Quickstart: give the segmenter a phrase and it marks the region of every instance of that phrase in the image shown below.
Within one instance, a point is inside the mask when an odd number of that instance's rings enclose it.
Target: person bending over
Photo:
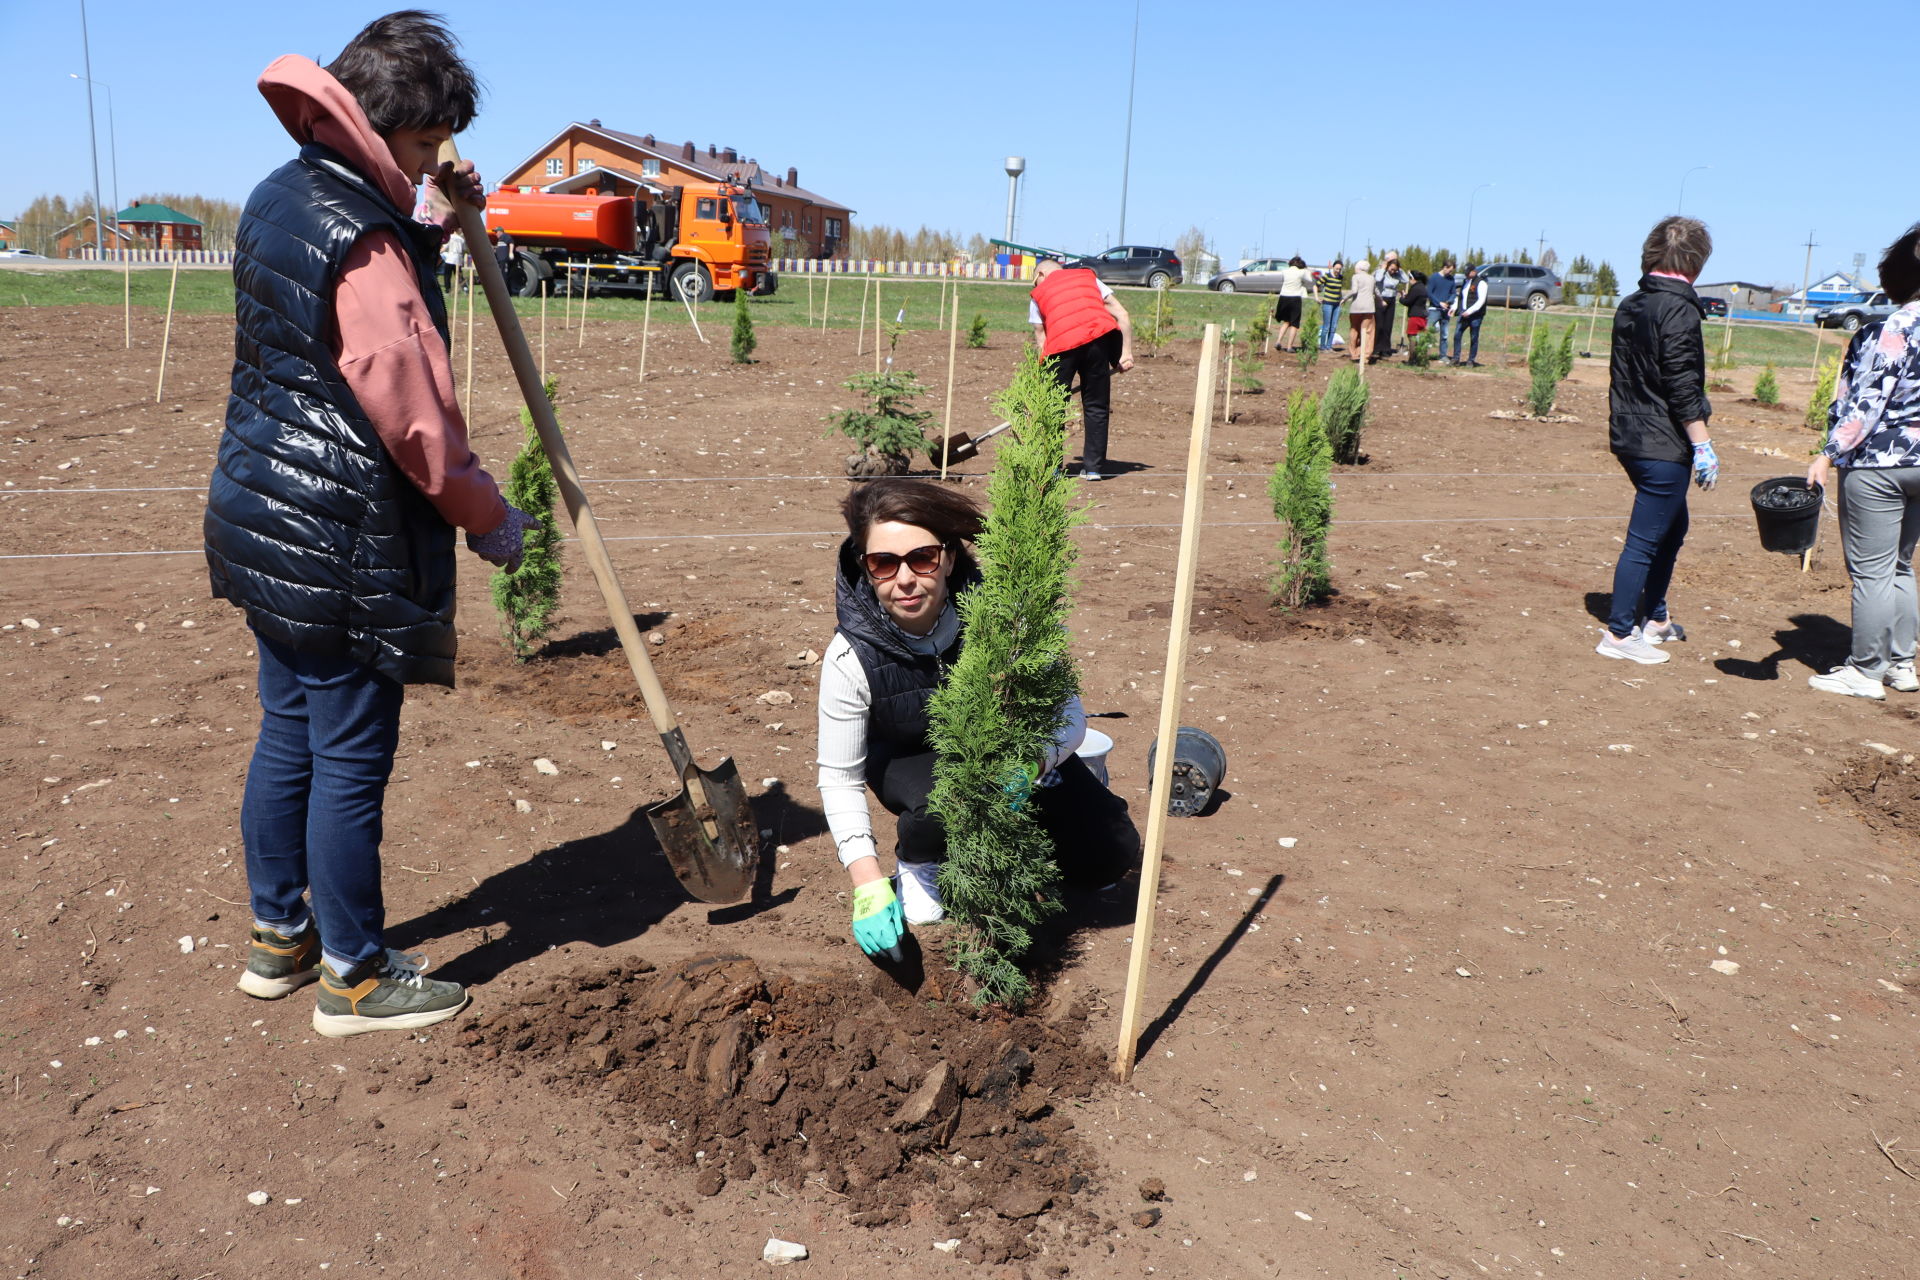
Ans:
[[[979,570],[967,545],[979,535],[982,514],[973,500],[954,488],[916,480],[882,479],[853,489],[841,506],[849,532],[838,553],[836,592],[837,629],[821,664],[818,718],[818,787],[838,855],[852,882],[854,939],[871,955],[896,946],[906,924],[929,924],[944,918],[936,875],[947,853],[944,824],[928,807],[935,781],[936,754],[929,740],[928,702],[960,654],[964,639],[954,601],[979,581]],[[1097,889],[1116,883],[1134,865],[1141,845],[1123,799],[1109,791],[1074,752],[1085,736],[1085,716],[1077,695],[1062,708],[1062,725],[1028,802],[1053,843],[1057,863],[1068,888]],[[865,793],[870,789],[895,818],[897,885],[882,872]]]
[[[1079,381],[1084,429],[1081,478],[1092,483],[1102,480],[1107,463],[1106,454],[1110,414],[1111,373],[1133,369],[1131,319],[1110,288],[1089,268],[1066,268],[1058,260],[1046,259],[1037,266],[1029,316],[1042,356],[1050,358],[1052,371],[1062,387],[1071,388],[1077,375]]]

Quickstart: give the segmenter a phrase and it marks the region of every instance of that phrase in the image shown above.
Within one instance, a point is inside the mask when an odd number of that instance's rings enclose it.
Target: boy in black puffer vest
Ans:
[[[508,506],[472,451],[454,394],[436,260],[454,213],[442,187],[481,204],[477,175],[440,168],[439,147],[475,115],[478,88],[448,32],[431,15],[409,10],[375,20],[325,69],[302,57],[277,59],[258,85],[302,151],[261,183],[249,199],[236,236],[236,353],[227,415],[203,527],[213,592],[242,608],[257,640],[262,721],[240,812],[254,922],[242,991],[277,999],[319,978],[314,1028],[325,1036],[426,1026],[457,1014],[469,1001],[460,985],[423,977],[424,960],[384,947],[380,857],[384,793],[393,762],[405,684],[454,682],[454,527],[490,564],[516,565],[530,518]],[[440,223],[422,226],[407,215],[422,177],[437,178],[428,206]]]

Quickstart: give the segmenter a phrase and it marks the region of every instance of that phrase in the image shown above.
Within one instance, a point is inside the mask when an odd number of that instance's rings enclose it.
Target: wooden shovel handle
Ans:
[[[546,396],[539,369],[520,324],[503,273],[489,249],[482,210],[449,192],[492,314],[523,397],[558,482],[559,489],[630,666],[646,702],[652,722],[667,744],[677,769],[684,777],[692,763],[665,693],[649,659],[551,405]],[[461,157],[451,139],[441,149],[442,161],[457,165]]]

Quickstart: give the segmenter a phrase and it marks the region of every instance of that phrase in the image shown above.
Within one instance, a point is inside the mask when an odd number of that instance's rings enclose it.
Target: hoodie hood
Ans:
[[[380,190],[399,210],[409,210],[414,204],[414,185],[402,172],[385,143],[348,90],[316,62],[302,56],[290,55],[277,58],[261,75],[256,85],[292,138],[301,145],[318,144],[333,151]]]
[[[892,659],[911,663],[922,657],[911,647],[907,636],[887,612],[869,583],[850,536],[843,540],[839,551],[836,590],[836,614],[838,628],[865,641]],[[950,603],[980,581],[980,569],[967,547],[961,544],[956,553],[956,561],[948,581]]]

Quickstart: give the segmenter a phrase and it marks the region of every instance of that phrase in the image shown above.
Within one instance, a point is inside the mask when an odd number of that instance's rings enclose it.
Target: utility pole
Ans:
[[[99,176],[90,59],[90,49],[84,0],[80,0],[79,6],[83,41],[83,59],[84,75],[87,81],[87,94],[94,200],[94,212],[96,251],[96,260],[104,261],[103,211]]]
[[[1544,230],[1542,230],[1539,237],[1537,252],[1535,261],[1536,265],[1541,264],[1544,257],[1544,245],[1545,239]]]
[[[1130,61],[1129,86],[1125,140],[1123,154],[1123,176],[1120,206],[1118,243],[1124,243],[1130,167],[1131,133],[1133,120],[1135,84],[1137,72],[1137,53],[1141,0],[1136,0]]]
[[[1810,305],[1809,297],[1811,256],[1813,249],[1817,246],[1813,239],[1814,232],[1810,229],[1806,249],[1805,265],[1803,267],[1803,285],[1801,293],[1801,314],[1805,315]],[[1816,336],[1816,364],[1820,335],[1817,320],[1812,326]]]

